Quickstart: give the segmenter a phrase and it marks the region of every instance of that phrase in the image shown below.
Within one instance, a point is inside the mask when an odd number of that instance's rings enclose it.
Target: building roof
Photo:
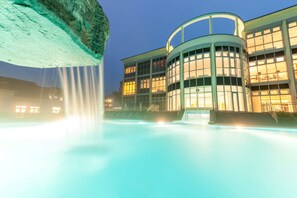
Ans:
[[[150,58],[156,56],[160,56],[165,55],[163,56],[167,55],[167,52],[165,47],[163,47],[161,48],[155,49],[147,52],[136,55],[122,59],[122,60],[124,63],[128,63],[144,59]]]
[[[254,29],[257,28],[274,23],[287,19],[294,17],[296,17],[297,9],[297,5],[296,5],[280,10],[264,15],[247,21],[245,21],[245,29],[248,30]]]

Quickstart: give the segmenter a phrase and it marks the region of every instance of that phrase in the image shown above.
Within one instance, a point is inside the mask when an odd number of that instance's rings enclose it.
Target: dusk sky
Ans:
[[[109,19],[110,23],[111,34],[107,46],[105,54],[105,93],[109,94],[119,89],[119,83],[123,77],[123,66],[121,59],[165,46],[166,41],[174,29],[184,22],[194,17],[211,12],[231,12],[238,15],[245,21],[254,18],[295,5],[297,0],[273,0],[251,0],[247,1],[229,0],[212,0],[202,1],[184,0],[180,1],[170,0],[106,0],[98,0]],[[33,81],[39,84],[43,84],[48,86],[56,84],[55,79],[56,79],[54,70],[43,71],[40,69],[35,69],[12,66],[5,63],[0,62],[0,76],[5,76],[18,78]]]

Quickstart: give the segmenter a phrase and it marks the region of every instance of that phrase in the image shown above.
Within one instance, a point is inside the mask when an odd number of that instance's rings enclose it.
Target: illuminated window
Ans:
[[[288,80],[288,76],[287,67],[284,57],[284,52],[276,52],[278,53],[273,53],[254,57],[250,57],[249,67],[250,75],[250,82],[253,83],[270,82],[275,81]]]
[[[288,84],[284,84],[276,85],[278,84],[274,85],[268,85],[252,87],[252,99],[253,107],[255,112],[265,112],[273,110],[276,111],[291,112],[295,111],[294,110],[289,90],[289,86]]]
[[[251,54],[259,51],[275,49],[283,48],[283,41],[282,34],[280,28],[281,27],[276,27],[272,29],[267,29],[260,32],[258,32],[254,34],[248,34],[247,38],[247,42],[248,50],[249,54]]]
[[[188,109],[211,109],[212,107],[212,99],[211,86],[196,86],[198,87],[185,88],[185,108]]]
[[[143,79],[145,80],[141,80],[140,83],[140,88],[143,89],[148,89],[150,86],[150,80],[148,79]]]
[[[221,111],[244,111],[245,108],[244,105],[243,91],[242,87],[236,86],[224,85],[218,85],[217,88],[218,94],[217,92],[218,102],[218,109]]]
[[[52,107],[52,113],[55,114],[59,114],[61,111],[61,107]]]
[[[30,113],[40,113],[40,107],[32,106],[30,106],[30,111],[29,109]]]
[[[157,77],[152,79],[152,93],[165,92],[166,90],[166,85],[165,76],[161,77]]]
[[[200,78],[211,76],[211,70],[210,53],[209,54],[210,49],[208,48],[202,48],[204,49],[200,49],[194,50],[184,54],[184,80]]]
[[[17,105],[16,108],[16,113],[26,113],[27,107],[28,106],[21,105]]]
[[[176,90],[168,92],[167,97],[167,107],[169,111],[177,111],[181,109],[180,102],[180,90]]]
[[[239,48],[225,46],[221,47],[222,46],[218,46],[217,48],[216,46],[216,72],[217,76],[234,76],[241,77],[241,65],[239,57]]]
[[[137,72],[136,71],[136,67],[134,66],[128,66],[130,67],[126,67],[125,70],[125,74],[129,74]]]
[[[296,45],[297,45],[297,22],[292,22],[294,23],[290,23],[289,26],[289,32],[290,42],[291,46]]]
[[[168,84],[173,84],[171,83],[179,82],[180,80],[180,64],[179,57],[177,57],[173,59],[169,62],[168,72],[167,73],[168,80]]]
[[[135,81],[131,81],[129,82],[124,82],[123,91],[123,95],[131,95],[135,94]]]

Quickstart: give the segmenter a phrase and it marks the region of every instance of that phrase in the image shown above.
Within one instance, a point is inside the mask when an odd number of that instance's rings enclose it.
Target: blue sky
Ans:
[[[98,0],[108,17],[110,22],[111,34],[107,46],[105,54],[105,93],[109,94],[113,91],[118,90],[120,81],[123,77],[123,65],[120,59],[165,46],[166,41],[168,37],[175,28],[184,22],[194,17],[211,12],[231,12],[240,16],[243,20],[247,20],[261,16],[297,4],[296,0],[251,0],[247,1],[231,0],[207,0],[203,1],[199,0],[179,0],[181,1],[171,0]],[[19,78],[36,82],[39,84],[52,85],[55,73],[51,70],[45,72],[38,69],[15,67],[4,63],[0,63],[0,75]]]

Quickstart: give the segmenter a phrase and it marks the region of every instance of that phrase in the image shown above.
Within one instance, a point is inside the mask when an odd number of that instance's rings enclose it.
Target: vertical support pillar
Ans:
[[[239,36],[239,30],[238,19],[236,16],[235,23],[235,36]]]
[[[168,69],[168,55],[166,58],[165,73],[165,87],[166,91],[165,98],[166,96],[165,100],[166,106],[166,111],[169,111],[170,110],[169,106],[168,93],[169,89],[168,88],[168,73],[167,75]]]
[[[211,45],[210,53],[211,63],[211,79],[212,95],[212,102],[213,110],[217,111],[218,109],[217,92],[217,86],[216,71],[216,67],[215,46],[213,42]]]
[[[296,86],[294,73],[292,55],[291,48],[290,44],[289,37],[288,29],[286,20],[283,20],[282,23],[282,30],[284,38],[285,57],[286,57],[287,68],[289,80],[289,86],[291,94],[292,102],[294,104],[297,102],[296,99],[297,96],[296,91]],[[297,110],[297,106],[296,108],[293,104],[293,109],[295,113]]]
[[[244,109],[247,113],[248,110],[247,101],[246,89],[245,84],[245,66],[247,65],[244,65],[243,54],[243,48],[241,45],[239,55],[240,60],[241,76],[242,85],[243,91],[244,107]]]
[[[135,66],[136,64],[135,79],[135,88],[134,103],[134,111],[138,110],[137,109],[137,94],[138,80],[138,62],[136,62]]]
[[[124,98],[124,90],[125,76],[125,69],[126,67],[124,63],[124,74],[122,84],[121,90],[122,94],[122,109],[127,110],[125,109]]]
[[[213,33],[213,27],[212,20],[212,16],[210,16],[209,19],[209,35],[212,35]]]
[[[182,112],[184,109],[185,111],[185,100],[184,85],[184,63],[183,52],[180,52],[179,57],[180,55],[180,102]]]
[[[150,62],[150,69],[149,84],[149,108],[152,104],[152,72],[153,64],[153,60],[151,57]]]
[[[182,25],[181,30],[181,43],[184,43],[185,39],[184,32],[184,27]]]

